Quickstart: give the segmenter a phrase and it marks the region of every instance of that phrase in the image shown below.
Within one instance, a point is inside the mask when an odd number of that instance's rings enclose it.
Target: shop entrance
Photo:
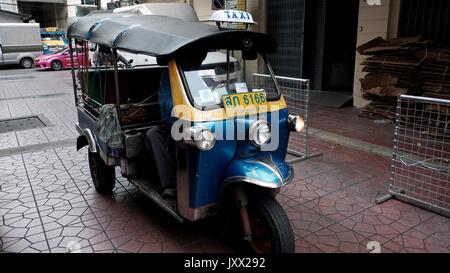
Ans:
[[[304,77],[311,79],[311,89],[316,91],[312,98],[313,102],[330,106],[339,107],[351,103],[352,97],[355,64],[358,20],[359,6],[359,0],[338,1],[322,0],[308,0],[306,3],[304,61]]]

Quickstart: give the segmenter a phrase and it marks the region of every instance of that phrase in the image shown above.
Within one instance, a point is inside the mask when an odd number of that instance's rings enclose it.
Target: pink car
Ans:
[[[35,59],[35,63],[36,67],[39,67],[43,69],[51,69],[56,71],[60,70],[64,68],[70,68],[71,66],[70,56],[68,48],[59,51],[53,54],[46,54],[42,55]],[[76,68],[80,64],[84,66],[86,58],[85,54],[82,48],[74,48],[74,64]],[[89,67],[90,63],[89,57],[87,57],[87,64]]]

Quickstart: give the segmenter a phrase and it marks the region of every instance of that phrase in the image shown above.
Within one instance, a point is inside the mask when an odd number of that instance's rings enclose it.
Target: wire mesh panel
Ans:
[[[289,145],[289,153],[304,158],[308,158],[308,115],[309,93],[309,80],[277,76],[276,79],[281,92],[286,101],[291,114],[299,115],[305,118],[305,130],[300,133],[291,133]],[[269,75],[258,74],[254,74],[254,89],[264,89],[268,97],[274,96],[276,92],[275,86],[272,79]]]
[[[450,217],[450,101],[420,97],[406,96],[401,96],[398,100],[394,154],[392,164],[392,175],[390,189],[390,193],[398,198],[432,210]]]

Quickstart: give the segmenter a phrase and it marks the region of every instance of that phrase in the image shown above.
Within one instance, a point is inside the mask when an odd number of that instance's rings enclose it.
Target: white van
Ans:
[[[43,51],[43,47],[41,42],[40,27],[38,23],[0,23],[0,65],[19,64],[24,68],[28,68],[32,67],[34,63],[34,59],[41,55]]]

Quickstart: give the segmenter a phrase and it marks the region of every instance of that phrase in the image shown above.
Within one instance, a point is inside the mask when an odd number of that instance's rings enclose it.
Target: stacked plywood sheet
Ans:
[[[392,119],[395,117],[396,101],[397,96],[404,94],[419,96],[423,96],[446,99],[450,99],[450,48],[437,45],[420,37],[410,37],[385,40],[379,37],[362,45],[358,48],[358,52],[366,57],[362,64],[364,67],[362,72],[368,72],[366,76],[360,80],[362,89],[363,97],[372,102],[360,111],[363,115],[376,118],[382,117]]]

